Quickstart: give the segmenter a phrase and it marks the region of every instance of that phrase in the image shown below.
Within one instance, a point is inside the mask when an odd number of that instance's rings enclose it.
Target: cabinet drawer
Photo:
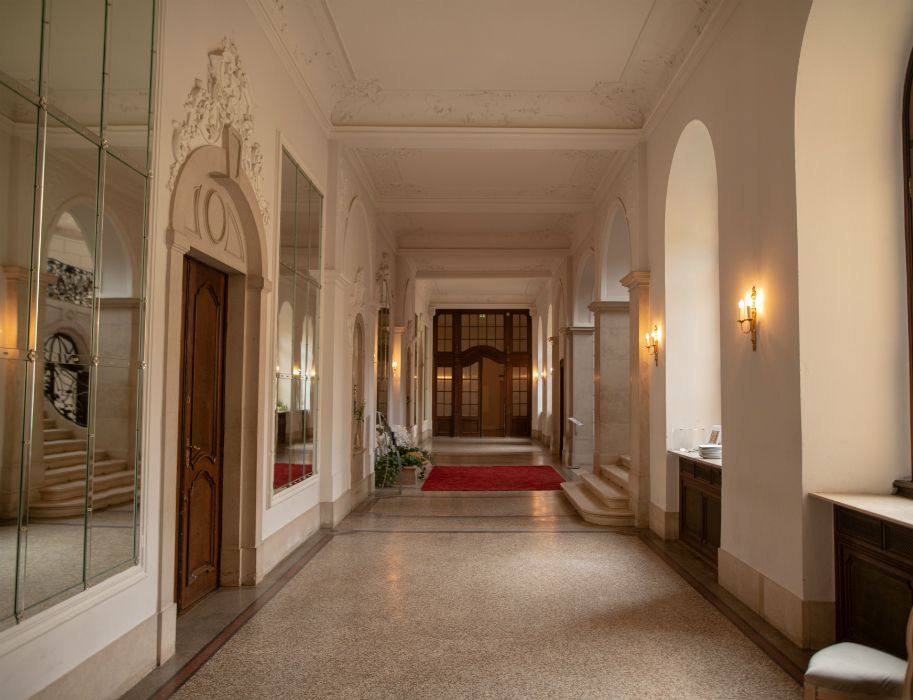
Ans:
[[[882,523],[877,519],[846,508],[835,507],[835,528],[840,535],[865,542],[882,549]]]

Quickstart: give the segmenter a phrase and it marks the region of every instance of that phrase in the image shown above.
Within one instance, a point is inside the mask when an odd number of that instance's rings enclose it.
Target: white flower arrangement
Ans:
[[[399,425],[393,425],[391,428],[397,446],[401,448],[406,447],[414,447],[416,446],[413,441],[411,433],[405,426]]]

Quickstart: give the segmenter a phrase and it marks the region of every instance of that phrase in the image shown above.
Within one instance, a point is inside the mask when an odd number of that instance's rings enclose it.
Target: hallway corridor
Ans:
[[[329,542],[174,695],[180,698],[767,698],[800,698],[800,687],[656,555],[633,530],[602,528],[582,522],[560,492],[430,493],[406,489],[373,495],[335,529]],[[484,441],[436,441],[436,462],[520,464],[548,460],[547,454],[531,442]]]

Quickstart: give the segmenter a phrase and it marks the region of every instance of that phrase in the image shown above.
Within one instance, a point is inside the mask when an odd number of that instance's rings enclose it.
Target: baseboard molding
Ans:
[[[831,601],[806,601],[801,598],[725,550],[720,547],[718,557],[718,581],[723,587],[776,628],[796,645],[806,649],[818,649],[833,643],[835,638],[835,603]]]
[[[351,511],[353,507],[352,500],[352,490],[347,490],[333,502],[320,502],[320,526],[327,528],[335,528]]]
[[[66,700],[118,698],[156,667],[158,640],[158,616],[153,615],[132,629],[33,696],[37,700]]]
[[[373,471],[351,486],[351,505],[353,510],[355,509],[371,495],[374,476]]]
[[[679,538],[679,513],[676,511],[665,511],[656,504],[650,501],[649,508],[649,528],[661,538],[665,540],[674,540]]]
[[[317,531],[320,526],[321,507],[315,505],[268,537],[263,541],[259,549],[257,573],[257,582],[261,581],[271,570]]]

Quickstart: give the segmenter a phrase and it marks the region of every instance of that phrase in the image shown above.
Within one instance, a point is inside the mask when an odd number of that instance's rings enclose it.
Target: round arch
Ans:
[[[700,433],[721,422],[719,262],[718,186],[714,147],[707,127],[700,120],[693,120],[683,129],[674,152],[667,185],[665,221],[665,322],[664,358],[666,365],[666,419],[668,446],[674,449],[707,439]]]
[[[631,235],[626,212],[622,200],[616,200],[608,215],[602,244],[598,260],[599,266],[599,298],[603,301],[626,301],[629,297],[629,290],[619,281],[632,271]]]
[[[576,287],[572,320],[574,325],[593,325],[593,314],[588,307],[595,299],[595,255],[589,250],[583,257],[580,264]]]

